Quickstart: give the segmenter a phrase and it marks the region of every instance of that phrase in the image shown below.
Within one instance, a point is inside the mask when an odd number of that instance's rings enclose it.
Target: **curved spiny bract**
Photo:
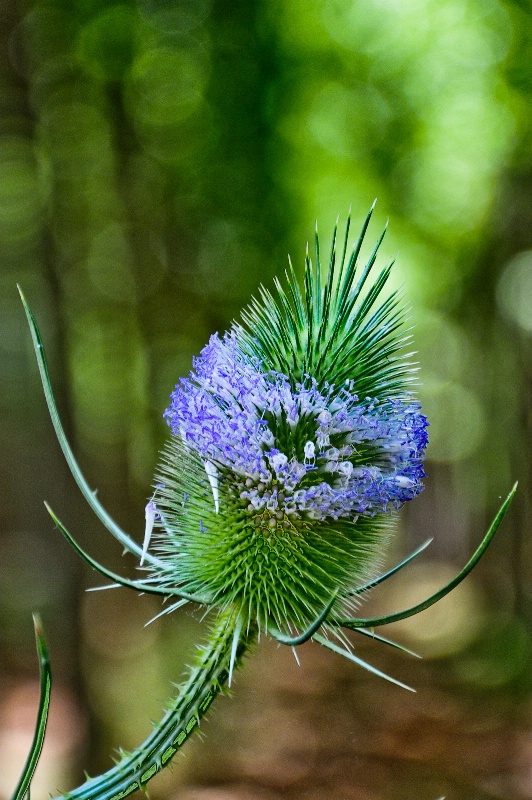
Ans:
[[[329,614],[336,599],[334,594],[328,604],[309,627],[308,629],[297,636],[293,637],[275,629],[269,625],[267,628],[268,632],[271,637],[284,644],[293,647],[298,646],[310,640],[313,636],[325,622]]]
[[[414,616],[438,602],[460,584],[474,568],[485,552],[495,535],[504,517],[517,490],[518,483],[516,482],[498,511],[487,532],[479,545],[467,563],[452,580],[438,591],[423,601],[405,610],[378,617],[368,618],[331,618],[330,623],[334,626],[341,626],[349,629],[364,628],[371,628],[385,625]]]
[[[141,580],[130,580],[115,573],[98,562],[87,553],[76,541],[56,515],[51,508],[45,501],[45,506],[52,519],[60,531],[78,555],[95,570],[104,576],[115,582],[110,586],[120,586],[132,589],[140,593],[160,595],[167,597],[171,596],[179,598],[187,602],[193,602],[202,605],[209,605],[211,601],[207,598],[196,596],[176,589],[162,588],[156,583],[144,582]]]
[[[387,580],[403,568],[420,554],[432,543],[433,539],[431,538],[427,540],[408,556],[392,568],[365,584],[358,587],[352,594],[360,595],[370,590],[379,584]]]
[[[126,533],[120,527],[99,502],[95,492],[90,487],[79,466],[68,441],[57,408],[50,380],[44,347],[35,318],[19,285],[17,286],[29,326],[43,389],[51,420],[60,446],[70,471],[82,494],[97,517],[107,529],[120,543],[128,551],[140,557],[143,551],[134,540]],[[149,559],[153,562],[153,556],[149,554]]]
[[[51,685],[52,680],[50,664],[46,642],[39,615],[34,615],[34,626],[37,650],[39,660],[40,682],[40,697],[33,741],[18,784],[10,800],[22,800],[26,796],[30,796],[31,782],[42,751],[47,724],[50,701]]]
[[[139,789],[143,789],[152,777],[165,767],[190,735],[198,730],[201,718],[205,715],[215,697],[224,690],[233,668],[239,664],[247,649],[251,647],[255,639],[255,631],[242,631],[236,640],[235,633],[238,623],[238,609],[219,615],[213,626],[208,640],[200,650],[195,663],[189,670],[188,678],[179,686],[179,695],[168,703],[166,713],[147,738],[133,753],[124,753],[114,767],[97,777],[89,779],[76,789],[58,797],[70,800],[121,800]]]
[[[316,634],[313,639],[323,646],[342,656],[377,676],[385,680],[409,691],[415,692],[415,689],[388,675],[357,656],[349,650],[344,647],[339,646],[320,635]]]

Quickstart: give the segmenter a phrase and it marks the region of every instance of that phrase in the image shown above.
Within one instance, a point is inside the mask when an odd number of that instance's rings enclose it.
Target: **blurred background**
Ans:
[[[392,282],[406,291],[421,369],[419,394],[431,423],[425,493],[402,512],[390,564],[433,535],[429,551],[371,598],[367,613],[404,608],[440,586],[467,560],[515,479],[520,481],[519,493],[494,543],[472,577],[439,605],[388,633],[424,656],[420,662],[363,639],[356,653],[417,688],[416,696],[383,682],[311,643],[300,649],[301,669],[289,650],[263,641],[236,681],[233,699],[221,698],[203,728],[207,737],[189,742],[174,765],[150,784],[153,800],[439,800],[524,800],[532,797],[531,683],[530,679],[532,439],[532,7],[528,0],[128,0],[1,0],[0,22],[0,798],[10,797],[31,740],[39,690],[30,613],[40,611],[50,643],[55,683],[47,744],[31,793],[38,800],[108,767],[114,748],[134,748],[146,735],[205,627],[186,609],[143,627],[161,609],[157,601],[122,590],[85,593],[101,581],[70,552],[43,508],[46,499],[87,549],[110,567],[134,575],[134,562],[96,522],[68,473],[47,415],[26,323],[15,285],[21,284],[40,323],[63,421],[85,474],[109,512],[140,541],[154,467],[167,430],[162,418],[169,394],[212,332],[225,330],[259,286],[284,272],[288,252],[299,271],[317,218],[325,251],[338,213],[342,227],[351,205],[355,233],[375,197],[378,201],[365,253],[390,218],[380,263],[398,257]]]

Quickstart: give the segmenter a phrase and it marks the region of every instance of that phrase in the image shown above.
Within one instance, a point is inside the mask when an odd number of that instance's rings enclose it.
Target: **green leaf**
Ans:
[[[22,800],[29,792],[30,784],[39,760],[43,745],[47,724],[51,690],[51,674],[50,663],[45,639],[40,619],[37,614],[33,616],[40,675],[40,698],[34,736],[31,748],[20,779],[11,800]]]

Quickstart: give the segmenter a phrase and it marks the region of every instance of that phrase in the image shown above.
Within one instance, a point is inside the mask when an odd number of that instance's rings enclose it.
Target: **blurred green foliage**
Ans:
[[[52,653],[66,681],[80,676],[75,652],[81,569],[52,531],[40,500],[45,498],[116,566],[119,556],[76,497],[47,420],[15,283],[20,282],[41,324],[66,425],[87,474],[112,512],[139,537],[154,464],[166,432],[162,417],[168,394],[212,332],[224,330],[261,283],[283,272],[288,251],[299,269],[317,217],[325,247],[338,213],[361,219],[377,195],[375,239],[389,214],[385,256],[399,255],[393,281],[406,287],[422,369],[419,393],[431,422],[427,492],[405,515],[405,540],[413,545],[428,534],[437,536],[432,552],[442,560],[462,560],[515,478],[520,480],[519,499],[483,571],[493,602],[525,618],[530,608],[530,476],[532,364],[532,11],[528,0],[147,0],[116,3],[97,0],[18,0],[0,5],[0,452],[0,674],[32,669],[31,613],[38,605],[55,642]]]

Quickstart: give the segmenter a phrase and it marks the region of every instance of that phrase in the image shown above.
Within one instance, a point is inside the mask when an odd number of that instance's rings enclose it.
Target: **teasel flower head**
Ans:
[[[302,288],[290,263],[284,283],[277,281],[275,295],[265,288],[227,333],[213,335],[193,365],[190,375],[177,383],[164,417],[172,430],[158,467],[153,494],[146,507],[146,529],[142,548],[110,517],[82,474],[65,435],[52,392],[43,345],[33,314],[21,292],[51,419],[72,475],[95,515],[124,548],[138,558],[145,577],[133,581],[115,573],[85,552],[47,505],[54,522],[79,555],[113,584],[164,597],[163,614],[191,601],[215,611],[207,642],[199,649],[186,678],[145,741],[131,753],[120,752],[116,766],[67,794],[69,800],[122,800],[148,783],[170,760],[199,723],[215,696],[231,683],[232,672],[263,631],[292,648],[311,639],[383,678],[410,689],[359,658],[344,630],[361,633],[403,650],[407,649],[375,633],[375,628],[413,616],[439,601],[473,570],[494,536],[517,489],[515,484],[473,555],[459,573],[441,589],[413,607],[376,617],[352,616],[366,592],[391,577],[421,553],[430,540],[386,572],[379,571],[400,507],[421,493],[428,423],[415,396],[416,365],[411,360],[405,306],[398,292],[384,293],[392,264],[372,274],[383,232],[365,265],[358,264],[361,249],[372,211],[348,256],[349,221],[339,255],[334,232],[328,265],[322,266],[317,234],[313,263],[307,253]],[[13,800],[24,800],[42,748],[50,698],[50,670],[42,629],[35,625],[41,669],[41,696],[34,740]]]
[[[348,230],[339,259],[334,238],[324,283],[317,235],[314,264],[307,254],[302,290],[291,266],[284,285],[277,281],[275,296],[265,289],[225,335],[214,334],[195,361],[190,375],[178,382],[165,415],[172,432],[158,471],[155,499],[158,520],[152,544],[160,562],[151,577],[165,587],[179,586],[223,609],[237,605],[246,624],[255,623],[259,629],[306,628],[333,602],[348,608],[357,604],[357,589],[376,575],[398,510],[422,491],[423,463],[427,441],[427,421],[411,388],[416,369],[405,350],[411,336],[404,329],[405,307],[397,292],[381,298],[392,265],[383,268],[372,282],[369,278],[382,236],[363,271],[357,262],[368,219],[351,255],[347,257]]]
[[[331,635],[342,641],[341,654],[378,673],[355,656],[341,628],[363,633],[376,627],[411,616],[437,602],[468,575],[487,548],[505,514],[517,487],[512,489],[474,555],[452,581],[417,606],[378,617],[351,616],[366,592],[394,575],[425,549],[430,539],[388,572],[379,572],[399,509],[421,492],[428,423],[415,396],[416,365],[409,350],[412,335],[406,327],[407,309],[398,291],[384,292],[393,264],[374,270],[384,230],[365,264],[358,263],[373,207],[348,255],[350,220],[338,253],[335,227],[328,263],[323,265],[316,231],[314,263],[307,252],[301,287],[289,259],[284,283],[275,280],[275,295],[264,287],[225,335],[214,334],[195,361],[190,375],[177,383],[164,416],[172,431],[159,463],[153,494],[146,507],[146,530],[142,548],[111,518],[85,480],[64,433],[51,388],[42,340],[34,317],[21,291],[49,411],[59,442],[75,480],[95,515],[126,550],[138,557],[146,578],[130,580],[112,572],[82,549],[48,505],[56,525],[82,558],[117,585],[165,597],[164,614],[189,601],[214,609],[234,627],[231,669],[243,634],[266,632],[292,647],[312,638],[335,650]]]

